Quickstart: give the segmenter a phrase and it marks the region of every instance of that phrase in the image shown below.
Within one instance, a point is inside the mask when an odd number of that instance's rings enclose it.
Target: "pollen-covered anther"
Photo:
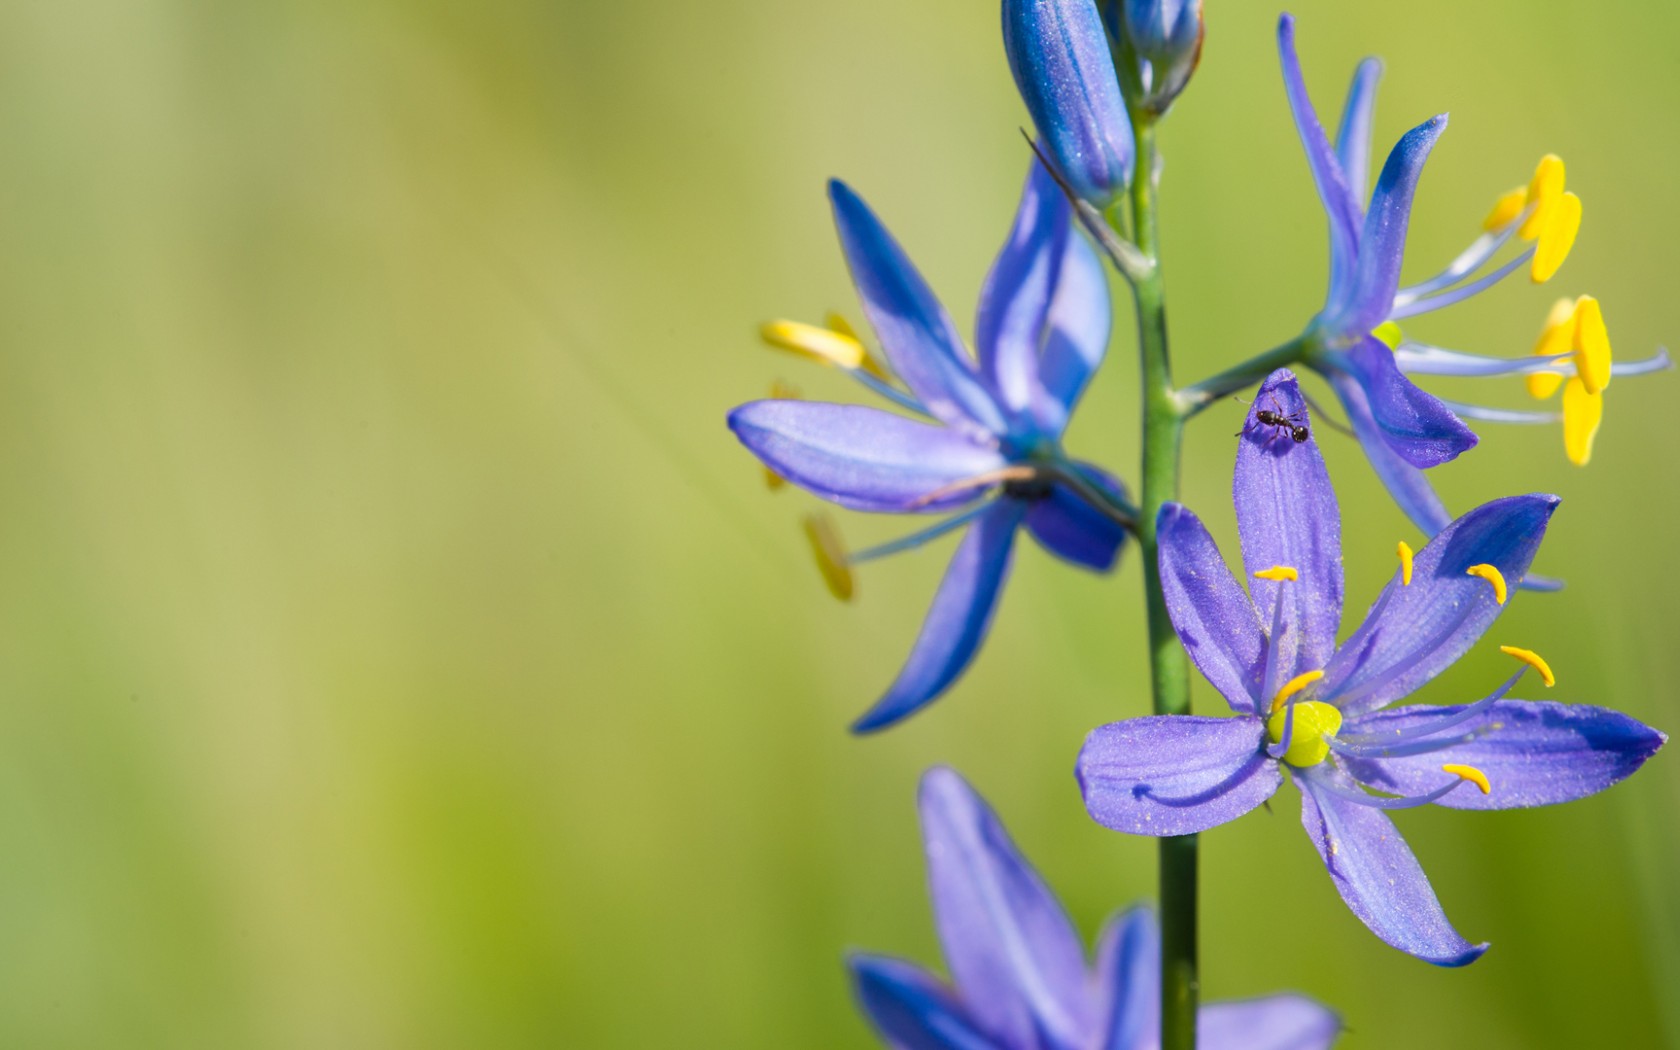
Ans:
[[[1600,303],[1593,296],[1581,296],[1577,301],[1574,312],[1575,320],[1572,346],[1577,373],[1588,393],[1597,394],[1606,389],[1611,379],[1612,350]]]
[[[1556,154],[1547,154],[1539,162],[1527,188],[1524,203],[1529,212],[1518,231],[1518,236],[1524,240],[1534,241],[1538,238],[1552,217],[1552,211],[1564,193],[1566,174],[1564,162]]]
[[[1528,190],[1526,186],[1518,186],[1499,197],[1483,222],[1483,229],[1490,233],[1504,229],[1522,214],[1528,202]]]
[[[1565,297],[1556,301],[1550,309],[1541,334],[1534,347],[1533,355],[1553,358],[1572,353],[1576,324],[1577,298]],[[1525,378],[1529,394],[1536,399],[1546,400],[1556,393],[1566,377],[1562,372],[1532,372]]]
[[[1484,795],[1491,793],[1491,784],[1489,779],[1483,771],[1473,766],[1458,764],[1446,764],[1441,767],[1444,772],[1460,777],[1464,781],[1475,784]]]
[[[850,371],[864,366],[868,358],[867,350],[858,339],[851,335],[828,328],[789,320],[778,320],[762,324],[759,335],[769,346]]]
[[[1602,422],[1604,394],[1590,392],[1580,377],[1572,377],[1565,382],[1562,400],[1563,431],[1566,456],[1574,465],[1583,466],[1590,461],[1596,434]]]
[[[1277,582],[1288,581],[1293,582],[1298,580],[1299,574],[1297,569],[1289,566],[1276,565],[1269,568],[1256,571],[1252,574],[1253,578]]]
[[[850,601],[854,593],[854,579],[842,540],[830,516],[820,513],[810,513],[803,518],[802,525],[820,572],[831,594],[840,601]]]
[[[1554,686],[1556,681],[1555,676],[1548,663],[1534,651],[1513,646],[1505,646],[1501,645],[1500,651],[1535,669],[1540,675],[1544,684],[1548,687]]]
[[[891,380],[891,373],[864,341],[852,324],[841,314],[831,311],[825,315],[824,324],[830,330],[852,340],[862,346],[864,351],[862,365],[864,370],[884,380]]]
[[[1401,581],[1403,586],[1409,586],[1412,581],[1414,566],[1414,550],[1403,540],[1397,543],[1397,555],[1400,561],[1401,573]]]
[[[1466,571],[1467,575],[1480,578],[1488,582],[1493,589],[1496,603],[1502,607],[1506,602],[1508,595],[1507,584],[1501,571],[1491,564],[1481,563],[1469,567]]]
[[[1278,691],[1271,703],[1270,712],[1276,713],[1286,704],[1288,700],[1309,685],[1323,678],[1324,670],[1312,670],[1298,675],[1286,682]]]
[[[1538,237],[1531,265],[1531,278],[1535,284],[1545,283],[1556,273],[1568,256],[1579,232],[1582,218],[1582,204],[1580,198],[1572,192],[1564,192],[1552,206]]]

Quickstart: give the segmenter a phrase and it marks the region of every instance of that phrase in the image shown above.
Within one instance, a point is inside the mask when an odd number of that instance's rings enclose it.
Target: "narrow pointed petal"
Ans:
[[[1057,287],[1048,318],[1048,329],[1039,367],[1039,379],[1044,398],[1034,411],[1043,430],[1058,437],[1065,429],[1070,415],[1105,357],[1112,326],[1112,306],[1106,270],[1091,245],[1077,231],[1068,237]]]
[[[1486,794],[1467,785],[1440,798],[1437,805],[1462,809],[1500,809],[1538,806],[1570,801],[1597,793],[1631,775],[1667,741],[1665,735],[1622,713],[1591,706],[1503,699],[1486,708],[1482,714],[1443,733],[1443,741],[1459,741],[1441,751],[1395,758],[1342,758],[1352,776],[1381,791],[1416,796],[1435,789],[1454,778],[1440,769],[1443,763],[1467,764],[1485,773],[1492,789]],[[1418,706],[1381,711],[1361,718],[1345,729],[1380,740],[1385,734],[1419,729],[1464,710],[1464,705],[1444,707]]]
[[[1232,489],[1244,564],[1255,607],[1264,615],[1283,601],[1282,621],[1289,629],[1280,643],[1294,650],[1279,652],[1280,681],[1323,667],[1333,651],[1342,613],[1343,581],[1339,507],[1314,435],[1298,443],[1288,430],[1258,422],[1257,413],[1268,410],[1306,426],[1310,416],[1293,372],[1280,368],[1261,385],[1250,408],[1239,443]],[[1253,578],[1253,573],[1276,566],[1290,566],[1300,574],[1294,582]]]
[[[1476,445],[1478,437],[1437,398],[1421,389],[1401,372],[1391,349],[1368,335],[1352,348],[1335,356],[1334,362],[1360,385],[1378,432],[1400,458],[1414,467],[1425,469],[1450,461]]]
[[[1007,1047],[1075,1046],[1091,1024],[1084,950],[1077,933],[1052,892],[1020,853],[996,815],[958,773],[938,766],[924,774],[918,796],[936,924],[947,964],[968,1011],[978,1025]]]
[[[967,490],[928,503],[919,502],[927,495],[970,477],[1005,466],[1005,459],[994,449],[983,447],[948,428],[920,422],[864,406],[773,399],[742,404],[729,415],[729,425],[741,442],[781,477],[842,506],[865,511],[940,511],[972,501],[982,490]]]
[[[847,959],[857,1001],[877,1033],[892,1050],[1008,1050],[982,1034],[947,987],[914,964],[882,956],[856,954]]]
[[[1412,583],[1405,586],[1396,575],[1384,590],[1359,628],[1343,643],[1325,669],[1318,696],[1352,716],[1376,710],[1406,696],[1459,659],[1478,640],[1503,610],[1489,581],[1466,573],[1471,566],[1492,565],[1512,587],[1525,576],[1559,501],[1556,496],[1539,494],[1498,499],[1475,509],[1448,525],[1414,556]]]
[[[1010,234],[993,265],[981,292],[975,330],[976,348],[982,369],[1007,406],[1016,411],[1026,410],[1038,396],[1039,350],[1070,234],[1071,209],[1065,196],[1043,165],[1034,157]]]
[[[1380,810],[1346,799],[1319,785],[1319,780],[1334,779],[1353,792],[1360,788],[1328,762],[1296,772],[1295,779],[1303,794],[1302,821],[1341,896],[1352,912],[1383,941],[1422,960],[1441,966],[1461,966],[1476,960],[1488,945],[1472,945],[1451,926],[1423,870],[1388,816]]]
[[[1318,193],[1329,218],[1331,250],[1329,303],[1337,302],[1346,295],[1351,286],[1359,250],[1360,207],[1349,187],[1306,89],[1296,49],[1293,17],[1286,14],[1280,18],[1277,33],[1279,50],[1287,97]]]
[[[1157,522],[1160,573],[1168,612],[1181,641],[1196,667],[1238,713],[1257,713],[1262,699],[1260,692],[1266,654],[1266,639],[1252,602],[1230,572],[1206,528],[1191,511],[1176,503],[1164,504]]]
[[[1153,913],[1146,907],[1134,907],[1111,919],[1105,926],[1098,943],[1096,963],[1098,1000],[1107,1005],[1104,1043],[1099,1044],[1102,1050],[1145,1050],[1158,1045],[1160,1024],[1160,995],[1161,951],[1158,923]]]
[[[1131,834],[1167,836],[1199,832],[1237,818],[1268,800],[1282,782],[1276,763],[1263,752],[1264,726],[1257,717],[1213,718],[1177,715],[1144,717],[1098,727],[1089,734],[1076,763],[1076,773],[1090,816],[1105,827]]]
[[[1336,145],[1336,153],[1346,187],[1362,209],[1368,182],[1368,168],[1371,149],[1372,123],[1377,87],[1382,71],[1381,61],[1368,57],[1357,66],[1344,108]]]
[[[1386,440],[1371,411],[1364,389],[1351,376],[1331,371],[1325,376],[1337,394],[1366,458],[1398,506],[1425,535],[1433,535],[1449,523],[1451,516],[1422,471],[1408,463]]]
[[[1011,562],[1015,531],[1026,510],[1018,500],[1000,499],[970,526],[948,567],[905,666],[884,696],[852,727],[855,732],[869,732],[883,728],[911,714],[943,693],[966,669],[975,656],[989,628]]]
[[[1031,501],[1025,522],[1034,537],[1047,551],[1072,564],[1104,573],[1113,568],[1126,537],[1125,529],[1112,518],[1095,508],[1084,498],[1065,485],[1057,483],[1046,497]],[[1124,489],[1114,477],[1091,465],[1082,464],[1077,467],[1093,484],[1119,496],[1124,496]]]
[[[1000,433],[1006,428],[1003,411],[967,356],[962,341],[949,316],[895,240],[859,196],[838,180],[830,181],[830,197],[842,247],[865,311],[893,368],[930,413],[947,424]]]
[[[1264,998],[1214,1003],[1202,1007],[1198,1014],[1198,1047],[1202,1050],[1328,1050],[1344,1029],[1341,1018],[1333,1011],[1306,996],[1284,994]]]

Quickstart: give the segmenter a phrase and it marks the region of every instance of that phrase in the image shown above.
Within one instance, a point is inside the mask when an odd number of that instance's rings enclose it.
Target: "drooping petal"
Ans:
[[[1344,1027],[1339,1014],[1303,995],[1284,994],[1257,999],[1213,1003],[1202,1007],[1198,1015],[1198,1050],[1325,1050],[1332,1046]]]
[[[962,1005],[945,985],[915,965],[885,956],[854,954],[847,959],[857,1001],[874,1028],[892,1050],[1006,1050],[1010,1049],[986,1037],[969,1019]]]
[[[1434,535],[1451,520],[1451,516],[1421,470],[1407,462],[1386,440],[1372,413],[1364,390],[1355,379],[1345,373],[1329,372],[1326,377],[1342,404],[1352,428],[1368,461],[1401,510],[1427,535]]]
[[[1071,209],[1065,196],[1043,165],[1034,157],[1010,234],[994,263],[980,294],[975,333],[980,366],[1004,401],[1012,410],[1025,411],[1038,396],[1039,350],[1069,238]]]
[[[1404,697],[1448,667],[1469,650],[1504,609],[1494,586],[1486,579],[1466,572],[1474,566],[1491,566],[1513,587],[1527,572],[1559,500],[1553,495],[1536,494],[1498,499],[1475,509],[1448,525],[1413,557],[1412,583],[1404,584],[1397,574],[1385,588],[1359,628],[1342,645],[1326,667],[1317,698],[1338,705],[1348,717],[1375,710]]]
[[[1367,336],[1349,350],[1332,356],[1332,364],[1353,378],[1363,390],[1367,407],[1379,434],[1403,461],[1424,470],[1451,460],[1476,445],[1478,437],[1437,398],[1412,383],[1398,368],[1393,352],[1377,339]]]
[[[968,489],[926,502],[923,498],[961,481],[1006,465],[997,449],[984,447],[951,429],[920,422],[864,406],[772,399],[743,404],[728,415],[729,425],[741,442],[781,477],[841,505],[864,511],[940,511],[972,501],[984,489]]]
[[[1359,248],[1359,204],[1351,192],[1308,94],[1302,75],[1295,44],[1293,17],[1285,13],[1279,20],[1277,35],[1286,93],[1298,133],[1304,148],[1318,193],[1329,218],[1331,250],[1329,304],[1340,301],[1351,287]]]
[[[1336,153],[1345,183],[1357,206],[1362,207],[1367,188],[1369,159],[1371,150],[1372,124],[1377,84],[1382,72],[1382,63],[1373,57],[1362,60],[1356,69],[1345,104],[1336,144]]]
[[[1261,682],[1266,654],[1266,640],[1254,608],[1240,584],[1232,576],[1207,529],[1191,511],[1175,502],[1164,505],[1157,521],[1160,575],[1167,608],[1182,645],[1203,675],[1239,714],[1259,711]]]
[[[838,180],[830,181],[830,196],[836,225],[851,274],[868,317],[894,370],[932,415],[951,426],[1002,433],[1006,425],[1003,410],[976,371],[949,316],[896,241],[859,196]]]
[[[1324,779],[1351,791],[1361,790],[1330,762],[1296,771],[1295,781],[1302,791],[1302,821],[1341,896],[1352,912],[1383,941],[1418,958],[1442,966],[1462,966],[1477,959],[1488,945],[1472,945],[1450,925],[1419,863],[1388,816],[1377,808],[1361,805],[1320,784]]]
[[[1080,235],[1072,232],[1067,240],[1060,275],[1048,318],[1049,326],[1040,362],[1039,378],[1044,397],[1034,412],[1045,432],[1059,436],[1066,428],[1069,417],[1104,358],[1112,326],[1112,307],[1106,271],[1091,245]]]
[[[1132,907],[1110,919],[1099,938],[1096,960],[1098,1001],[1106,1006],[1104,1031],[1106,1035],[1100,1050],[1149,1050],[1159,1044],[1161,951],[1159,930],[1155,916],[1147,907]]]
[[[1444,732],[1442,740],[1455,742],[1444,750],[1401,757],[1341,758],[1353,777],[1382,791],[1414,796],[1436,789],[1454,777],[1440,768],[1445,762],[1473,766],[1487,776],[1491,789],[1486,795],[1469,784],[1438,799],[1437,805],[1462,809],[1501,809],[1555,804],[1595,794],[1633,774],[1666,740],[1665,735],[1619,712],[1593,706],[1501,699],[1473,718]],[[1380,741],[1385,734],[1426,729],[1429,723],[1456,716],[1466,705],[1442,707],[1411,706],[1372,713],[1343,728]]]
[[[1076,763],[1076,773],[1090,816],[1105,827],[1132,834],[1165,836],[1195,833],[1237,818],[1267,800],[1282,782],[1276,763],[1263,752],[1264,726],[1257,717],[1148,716],[1098,727],[1089,734]]]
[[[1280,619],[1289,629],[1274,643],[1294,650],[1278,652],[1278,681],[1265,683],[1262,693],[1303,672],[1322,668],[1334,649],[1342,612],[1343,582],[1339,508],[1314,435],[1310,431],[1308,411],[1293,372],[1280,368],[1261,385],[1251,406],[1239,443],[1232,487],[1244,564],[1255,606],[1264,616],[1275,611],[1278,600],[1286,603]],[[1253,573],[1282,565],[1298,570],[1297,580],[1283,581],[1255,578]],[[1295,423],[1283,427],[1259,422],[1260,412],[1272,412]],[[1304,442],[1293,438],[1304,429]]]
[[[1000,499],[972,523],[947,569],[906,664],[886,694],[851,728],[860,733],[881,729],[913,713],[943,693],[969,665],[984,640],[1011,563],[1015,531],[1024,516],[1026,507],[1014,499]]]
[[[1064,1047],[1075,1050],[1092,1023],[1083,945],[1056,898],[1015,846],[999,819],[961,776],[947,767],[934,767],[924,775],[918,796],[936,924],[946,961],[965,1006],[977,1025],[1007,1047]]]
[[[1104,573],[1113,567],[1126,537],[1126,530],[1111,517],[1097,509],[1065,484],[1057,483],[1051,489],[1048,496],[1031,501],[1025,522],[1034,537],[1047,551],[1073,564]],[[1080,464],[1075,467],[1091,484],[1123,498],[1124,489],[1114,477],[1089,464]]]

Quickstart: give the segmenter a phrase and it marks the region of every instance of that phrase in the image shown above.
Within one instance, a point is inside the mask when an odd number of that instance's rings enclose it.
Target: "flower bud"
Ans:
[[[1104,28],[1094,0],[1003,0],[1002,15],[1005,48],[1018,88],[1038,130],[1042,145],[1064,180],[1081,198],[1102,210],[1126,190],[1132,172],[1134,148],[1131,126]]]
[[[1164,113],[1184,88],[1198,65],[1204,34],[1202,0],[1108,0],[1108,14],[1116,39],[1122,40],[1136,66],[1135,77],[1138,106],[1156,115]]]

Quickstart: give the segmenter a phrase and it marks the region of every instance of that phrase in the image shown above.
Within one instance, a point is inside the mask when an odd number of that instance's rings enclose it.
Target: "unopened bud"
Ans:
[[[1185,87],[1198,66],[1204,35],[1203,0],[1108,0],[1110,21],[1117,39],[1124,41],[1122,49],[1135,63],[1136,102],[1143,110],[1156,115],[1163,114]]]

